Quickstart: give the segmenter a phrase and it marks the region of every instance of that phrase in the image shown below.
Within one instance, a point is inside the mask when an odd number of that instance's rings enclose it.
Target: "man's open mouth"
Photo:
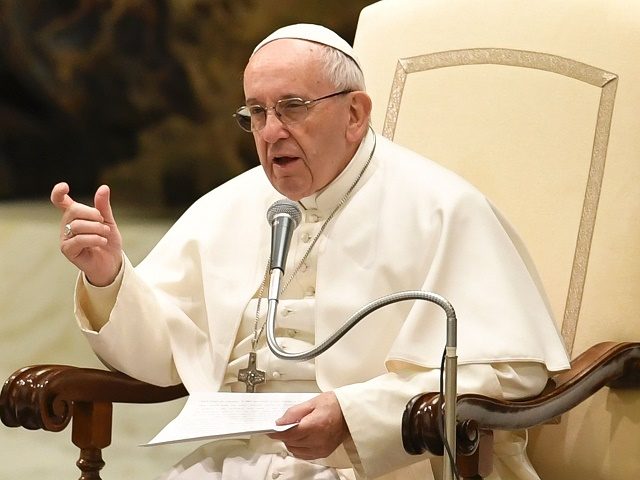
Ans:
[[[274,157],[273,161],[276,165],[283,166],[293,162],[297,160],[299,158],[297,157],[284,156],[280,156],[278,157]]]

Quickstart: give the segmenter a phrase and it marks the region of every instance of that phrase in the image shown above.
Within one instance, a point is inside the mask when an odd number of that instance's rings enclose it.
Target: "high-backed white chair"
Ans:
[[[623,0],[539,0],[531,3],[506,0],[383,0],[362,10],[354,43],[374,102],[373,125],[378,132],[421,153],[461,174],[482,190],[516,227],[536,264],[569,352],[581,352],[601,340],[640,340],[640,3]],[[604,389],[561,418],[560,425],[546,425],[531,432],[529,453],[543,480],[640,478],[640,393]]]

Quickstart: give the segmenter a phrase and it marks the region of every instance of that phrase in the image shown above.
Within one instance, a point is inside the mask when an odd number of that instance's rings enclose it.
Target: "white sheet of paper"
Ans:
[[[152,440],[141,446],[151,446],[171,443],[209,439],[244,437],[253,434],[288,430],[296,424],[276,426],[275,421],[283,415],[287,408],[305,401],[318,395],[318,393],[235,393],[220,392],[216,393],[201,393],[191,394],[179,415],[162,429]]]

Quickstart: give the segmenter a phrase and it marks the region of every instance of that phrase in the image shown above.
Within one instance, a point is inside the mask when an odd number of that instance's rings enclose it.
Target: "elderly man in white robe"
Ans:
[[[271,231],[264,214],[272,203],[285,197],[299,204],[303,219],[292,237],[277,319],[277,340],[286,351],[302,351],[331,335],[356,310],[378,297],[404,290],[434,291],[451,301],[458,315],[459,392],[474,392],[508,400],[540,393],[550,373],[567,368],[569,362],[534,272],[515,233],[481,193],[446,169],[375,134],[369,125],[371,106],[358,61],[351,47],[335,33],[317,25],[298,24],[279,29],[257,46],[243,74],[246,104],[235,113],[239,125],[253,135],[261,166],[250,170],[205,195],[187,210],[141,264],[134,268],[122,250],[122,239],[111,209],[109,187],[99,187],[92,207],[73,201],[67,183],[55,185],[51,201],[62,210],[61,252],[81,270],[76,287],[76,316],[94,351],[109,365],[136,378],[159,385],[183,383],[190,392],[245,391],[240,372],[252,362],[267,380],[254,387],[257,392],[318,392],[315,397],[286,411],[278,423],[300,422],[286,432],[208,443],[174,466],[162,479],[438,479],[439,470],[430,466],[434,458],[407,455],[401,441],[401,417],[406,404],[417,393],[438,390],[440,359],[445,340],[445,323],[440,308],[426,302],[399,302],[373,313],[315,361],[291,362],[274,357],[265,344],[265,283]],[[524,435],[508,433],[496,436],[493,479],[538,479],[526,456]]]

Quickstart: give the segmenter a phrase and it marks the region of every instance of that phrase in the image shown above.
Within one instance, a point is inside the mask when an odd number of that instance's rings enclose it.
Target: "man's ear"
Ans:
[[[351,102],[350,101],[349,124],[347,128],[347,140],[354,143],[360,142],[366,133],[369,126],[370,117],[372,106],[371,100],[367,93],[363,91],[355,91],[350,94]]]

